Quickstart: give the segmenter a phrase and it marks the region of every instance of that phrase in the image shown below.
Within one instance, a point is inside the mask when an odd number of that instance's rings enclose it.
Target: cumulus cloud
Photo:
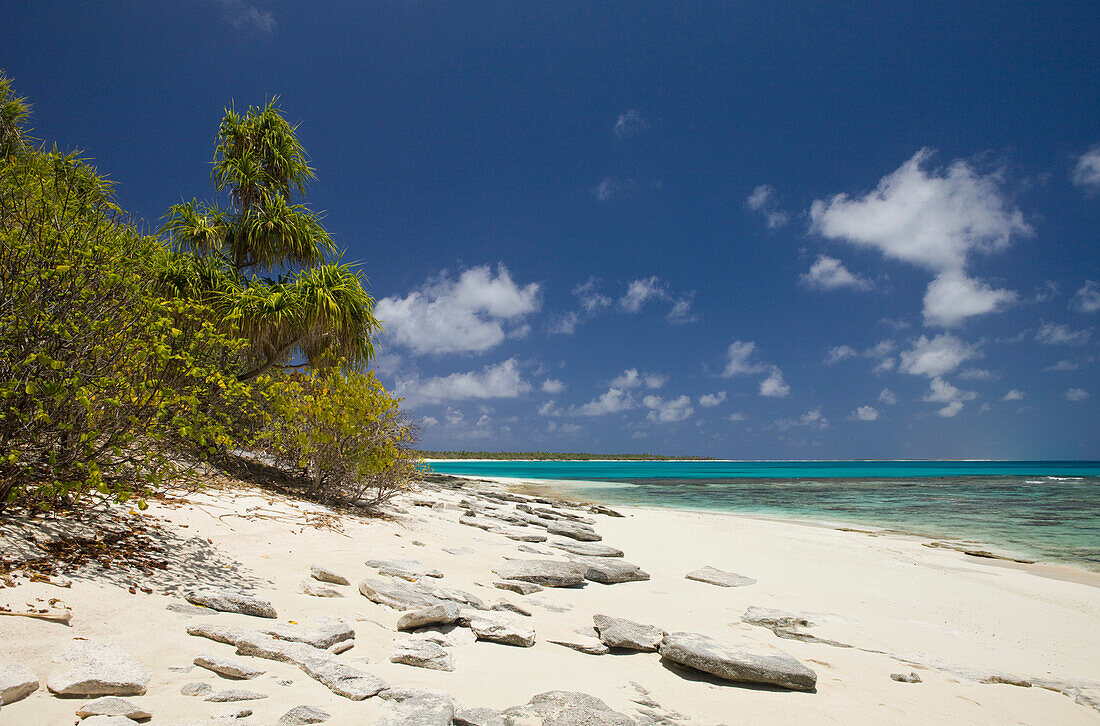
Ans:
[[[555,379],[545,379],[540,387],[543,392],[553,395],[559,394],[565,390],[566,386],[562,381]]]
[[[859,351],[847,345],[835,346],[829,349],[823,361],[824,365],[831,365],[851,358],[860,357],[880,360],[875,372],[881,370],[889,370],[894,367],[895,361],[890,355],[896,349],[896,344],[891,340],[882,340],[873,346]]]
[[[1100,283],[1089,279],[1074,295],[1069,302],[1069,308],[1075,311],[1085,313],[1094,313],[1100,310]]]
[[[571,335],[575,333],[577,327],[581,321],[580,315],[577,312],[571,311],[552,321],[548,327],[548,332],[552,334],[558,334]]]
[[[768,185],[761,185],[756,187],[746,200],[746,204],[749,209],[762,215],[765,219],[769,229],[775,229],[786,225],[789,220],[789,214],[778,207],[775,189]]]
[[[878,402],[887,405],[895,405],[897,402],[897,395],[888,388],[883,388],[878,397]]]
[[[747,420],[748,417],[742,413],[736,412],[729,415],[727,419],[732,422],[741,422]]]
[[[819,255],[808,271],[800,276],[800,282],[806,287],[812,290],[823,291],[830,291],[847,288],[857,290],[869,290],[872,286],[870,281],[849,271],[840,260],[824,255]]]
[[[790,387],[785,381],[781,370],[777,367],[773,367],[767,377],[760,383],[759,390],[759,395],[767,397],[786,397],[790,392]]]
[[[1007,392],[1002,399],[1002,401],[1014,401],[1023,400],[1025,396],[1024,392],[1020,390],[1016,389],[1012,389]]]
[[[937,274],[926,293],[924,315],[928,325],[954,326],[971,316],[998,311],[1017,298],[1014,292],[994,289],[965,275],[968,257],[975,252],[993,252],[1006,248],[1014,236],[1032,234],[1032,229],[1003,193],[1000,173],[982,175],[964,161],[956,161],[946,169],[926,169],[933,152],[924,148],[898,169],[883,178],[875,190],[857,198],[842,193],[825,200],[816,200],[811,207],[811,230],[829,239],[843,240],[860,247],[876,249],[887,258],[919,266]]]
[[[705,394],[700,397],[698,402],[700,406],[705,408],[714,407],[719,405],[726,401],[727,397],[726,391],[720,391],[713,394]]]
[[[447,401],[500,399],[515,398],[529,391],[532,386],[522,378],[516,358],[511,358],[498,364],[485,366],[480,372],[464,372],[424,379],[415,377],[398,380],[395,387],[396,393],[404,399],[407,406],[413,407],[425,404],[434,404]]]
[[[924,375],[930,377],[938,377],[950,372],[967,360],[979,357],[981,351],[975,346],[966,344],[958,338],[945,332],[930,339],[922,335],[910,349],[901,353],[901,371],[913,375]]]
[[[1069,388],[1065,394],[1066,399],[1072,402],[1079,402],[1088,398],[1089,394],[1085,389],[1079,388]]]
[[[488,265],[464,270],[456,280],[445,270],[405,297],[385,297],[377,303],[375,313],[386,324],[386,337],[420,355],[459,352],[481,352],[499,345],[509,333],[522,332],[522,317],[539,310],[539,283],[520,286],[513,281],[507,268],[501,263],[494,272]]]
[[[629,393],[620,388],[612,387],[599,397],[583,405],[576,411],[579,415],[590,416],[599,416],[621,412],[632,409],[637,408],[637,404]]]
[[[656,395],[648,395],[643,399],[643,403],[649,410],[646,417],[649,422],[670,423],[685,420],[694,413],[689,396],[683,395],[675,399],[666,400]]]
[[[997,380],[1001,377],[1000,374],[986,369],[976,368],[968,368],[958,372],[958,378],[969,380],[979,380],[988,381]]]
[[[875,190],[859,198],[839,194],[827,200],[816,200],[811,207],[812,230],[828,238],[845,240],[856,245],[876,249],[886,257],[922,266],[935,272],[962,268],[970,251],[994,251],[1007,247],[1013,235],[1030,234],[1031,230],[1019,210],[1013,209],[1002,193],[1000,175],[980,175],[966,161],[956,161],[945,170],[924,168],[934,152],[924,148],[898,169],[882,179]]]
[[[926,325],[948,328],[958,326],[970,317],[1000,311],[1018,299],[1017,293],[1007,290],[993,288],[980,281],[970,278],[960,268],[941,272],[928,286],[923,301],[923,314]]]
[[[553,417],[562,416],[562,410],[556,406],[556,401],[552,399],[545,402],[537,408],[537,413],[542,416]]]
[[[272,12],[268,10],[262,10],[257,6],[242,0],[216,0],[222,7],[226,18],[236,30],[252,30],[265,34],[273,33],[277,24]]]
[[[946,404],[936,413],[945,418],[955,416],[963,407],[965,401],[973,400],[977,396],[975,392],[961,390],[939,377],[935,377],[930,383],[929,391],[922,397],[923,401]]]
[[[851,415],[852,420],[869,422],[877,420],[879,416],[879,411],[872,406],[868,405],[863,405],[855,409]]]
[[[827,365],[831,365],[844,360],[855,357],[858,355],[855,349],[847,345],[840,345],[829,349],[823,362]]]
[[[619,116],[613,128],[613,131],[616,138],[623,139],[645,132],[649,128],[649,124],[642,114],[635,109],[630,109]]]
[[[600,180],[593,190],[593,194],[599,202],[606,202],[635,187],[637,183],[631,179],[622,179],[612,176],[607,176]]]
[[[731,343],[727,350],[727,363],[722,375],[726,377],[741,375],[749,375],[763,372],[769,369],[768,365],[763,363],[749,361],[755,349],[755,343],[751,341],[738,341]]]
[[[652,299],[665,299],[669,297],[666,287],[655,275],[650,277],[631,281],[625,294],[619,301],[620,306],[625,312],[634,313],[639,311],[646,302]]]
[[[692,310],[692,306],[694,301],[694,292],[676,299],[666,318],[674,324],[682,324],[696,321],[697,317]]]
[[[439,424],[439,420],[435,417],[431,416],[425,416],[420,421],[421,425],[425,428],[429,428],[435,426]]]
[[[1080,365],[1075,362],[1067,360],[1061,360],[1056,363],[1043,369],[1044,371],[1053,372],[1066,372],[1079,369]]]
[[[1079,158],[1070,176],[1075,185],[1092,190],[1100,189],[1100,144],[1093,147]]]
[[[1036,340],[1042,344],[1053,345],[1085,345],[1092,336],[1092,328],[1073,330],[1063,324],[1043,323],[1036,333]]]
[[[806,427],[824,429],[829,427],[828,419],[823,415],[820,407],[810,410],[797,419],[782,419],[775,421],[775,426],[781,430],[786,430],[795,427]]]
[[[651,389],[657,389],[662,387],[667,382],[668,377],[662,374],[652,373],[640,374],[636,368],[626,369],[623,373],[612,380],[610,385],[614,388],[626,389],[644,386]]]
[[[611,304],[611,298],[603,294],[599,290],[599,281],[596,277],[591,277],[585,282],[575,287],[572,292],[575,297],[577,297],[583,311],[587,313],[594,313],[607,307]]]

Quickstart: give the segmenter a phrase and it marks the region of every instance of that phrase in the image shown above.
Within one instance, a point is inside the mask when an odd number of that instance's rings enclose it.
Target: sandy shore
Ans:
[[[0,616],[0,666],[13,661],[27,665],[44,685],[25,699],[0,707],[0,725],[70,725],[83,699],[57,699],[44,687],[57,655],[81,637],[118,644],[152,672],[147,693],[130,699],[152,713],[151,725],[204,723],[228,705],[254,710],[242,724],[274,724],[289,708],[307,703],[333,715],[328,724],[373,724],[395,708],[383,697],[354,701],[338,696],[291,664],[234,655],[234,647],[187,634],[187,628],[200,622],[263,629],[274,621],[231,613],[185,614],[165,609],[202,584],[248,589],[275,605],[281,622],[306,623],[321,616],[341,619],[355,627],[355,646],[338,658],[395,686],[445,691],[462,707],[508,708],[550,689],[587,692],[641,723],[712,724],[761,723],[838,724],[1100,724],[1100,668],[1100,584],[1091,572],[1058,579],[1031,567],[1007,567],[898,536],[868,534],[725,514],[622,508],[623,518],[588,513],[602,538],[651,575],[649,581],[550,589],[524,596],[494,588],[492,569],[510,558],[538,558],[524,546],[564,559],[562,552],[461,524],[461,501],[470,491],[431,488],[402,497],[392,519],[359,518],[255,489],[237,488],[173,497],[152,504],[139,520],[159,525],[154,539],[165,544],[168,568],[144,573],[92,566],[70,573],[71,589],[15,577],[16,586],[0,589],[0,603],[15,610],[38,598],[59,598],[74,611],[70,625]],[[530,611],[537,642],[530,649],[480,641],[450,647],[456,667],[451,673],[389,662],[399,613],[369,601],[355,589],[359,579],[380,576],[365,560],[413,558],[445,575],[431,584],[461,589],[491,604],[505,599]],[[808,693],[734,684],[666,665],[655,652],[590,656],[549,642],[575,636],[598,613],[710,636],[762,653],[783,651],[817,672],[817,691]],[[798,639],[780,638],[770,630],[741,621],[752,606],[788,611],[809,621]],[[190,663],[206,653],[247,661],[267,673],[249,681],[230,681]],[[207,682],[216,690],[246,687],[269,697],[235,704],[212,703],[179,693],[184,683]],[[318,598],[300,591],[315,563],[348,577],[342,598]],[[707,565],[754,578],[756,584],[727,588],[685,579],[685,573]],[[895,682],[891,673],[919,673],[921,683]],[[980,682],[994,677],[1035,684],[1031,687]]]

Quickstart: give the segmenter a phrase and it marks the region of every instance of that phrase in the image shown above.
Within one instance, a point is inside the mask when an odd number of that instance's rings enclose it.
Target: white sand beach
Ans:
[[[21,617],[0,617],[0,665],[23,664],[42,685],[27,697],[0,707],[0,725],[69,726],[85,699],[53,696],[46,683],[73,666],[56,657],[82,639],[116,644],[148,671],[146,693],[126,698],[152,715],[152,725],[209,723],[221,713],[246,708],[254,713],[233,723],[275,725],[290,708],[307,704],[331,715],[326,724],[437,723],[394,701],[409,694],[396,689],[429,689],[453,696],[456,723],[570,723],[574,721],[504,719],[477,708],[499,711],[527,703],[535,694],[558,690],[590,694],[632,721],[594,720],[590,723],[687,724],[1100,724],[1100,576],[1081,570],[1011,566],[925,545],[921,539],[711,513],[622,507],[620,518],[559,505],[547,511],[590,519],[603,544],[623,550],[623,560],[638,565],[650,579],[579,587],[548,587],[526,596],[493,587],[505,558],[566,560],[566,553],[543,542],[526,543],[461,522],[464,498],[486,526],[545,535],[545,525],[516,526],[488,518],[521,514],[516,502],[477,495],[477,486],[505,492],[501,485],[466,483],[449,488],[434,484],[398,498],[390,518],[365,518],[244,486],[166,497],[130,519],[157,525],[149,540],[163,544],[168,568],[139,571],[91,566],[66,573],[72,587],[30,581],[17,570],[0,593],[0,603],[13,611],[55,597],[73,610],[70,625]],[[390,662],[400,612],[368,600],[356,586],[363,578],[462,591],[489,606],[504,600],[530,612],[530,616],[507,614],[535,632],[534,646],[522,647],[475,639],[466,628],[450,626],[452,672]],[[599,613],[666,630],[697,633],[762,655],[784,652],[817,673],[812,692],[733,682],[671,664],[655,652],[616,651],[592,656],[550,641],[579,639]],[[292,663],[236,654],[234,646],[187,633],[189,626],[214,625],[261,631],[280,623],[303,626],[327,616],[354,628],[354,648],[328,658],[385,681],[390,691],[358,701],[341,696]],[[183,607],[183,593],[208,585],[246,591],[273,604],[278,620]],[[413,559],[443,575],[411,582],[382,575],[367,560]],[[192,664],[201,655],[221,656],[265,672],[250,680],[231,680]],[[751,607],[778,610],[805,621],[782,636],[741,619]],[[222,704],[181,693],[181,687],[198,681],[216,692],[245,688],[267,698]],[[684,578],[686,573],[706,566],[741,575],[756,582],[730,588]],[[310,580],[312,565],[320,565],[350,580],[346,587]],[[316,597],[302,592],[303,581],[340,592],[341,597]],[[6,528],[4,556],[14,556],[13,529]],[[891,675],[913,673],[921,682],[898,682]],[[550,542],[575,540],[551,535]]]

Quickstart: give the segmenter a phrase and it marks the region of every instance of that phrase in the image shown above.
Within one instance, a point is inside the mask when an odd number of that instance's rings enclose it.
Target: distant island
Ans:
[[[417,454],[423,459],[483,459],[506,460],[555,460],[578,461],[613,460],[636,461],[715,461],[714,457],[686,456],[671,456],[647,454],[600,454],[578,453],[538,452],[430,451],[421,451]]]

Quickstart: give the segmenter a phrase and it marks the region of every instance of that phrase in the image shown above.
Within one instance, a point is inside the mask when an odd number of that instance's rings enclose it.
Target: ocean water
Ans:
[[[603,503],[714,510],[846,525],[871,525],[935,538],[976,543],[996,552],[1100,570],[1100,462],[978,461],[723,462],[465,461],[431,462],[435,472],[484,477],[505,477],[551,484],[560,493]]]

